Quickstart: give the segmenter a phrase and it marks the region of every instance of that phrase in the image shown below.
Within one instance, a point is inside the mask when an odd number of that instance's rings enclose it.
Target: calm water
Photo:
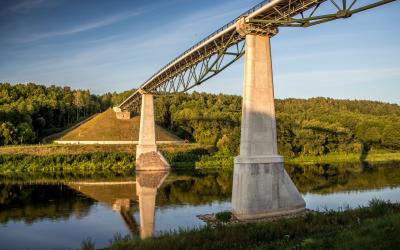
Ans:
[[[230,209],[231,183],[231,173],[216,173],[198,172],[189,174],[161,173],[143,174],[131,178],[117,179],[113,178],[113,181],[81,180],[54,182],[50,180],[25,182],[20,180],[2,179],[0,186],[0,249],[75,249],[80,247],[82,241],[89,238],[99,247],[107,246],[111,238],[116,234],[146,237],[165,231],[181,228],[191,228],[205,225],[196,216]],[[341,207],[355,207],[366,205],[373,198],[377,198],[400,202],[400,163],[391,163],[382,165],[362,166],[358,164],[334,165],[290,166],[287,170],[306,201],[308,209],[337,209]]]

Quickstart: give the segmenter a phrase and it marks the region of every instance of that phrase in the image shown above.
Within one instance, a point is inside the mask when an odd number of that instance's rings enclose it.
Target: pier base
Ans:
[[[271,56],[270,51],[270,38],[267,36],[246,34],[245,61],[245,72],[243,86],[242,121],[241,130],[240,155],[235,158],[232,197],[232,207],[234,216],[240,220],[246,220],[277,216],[301,212],[305,210],[305,202],[294,185],[284,168],[283,157],[279,156],[277,150],[277,142],[273,84]]]
[[[285,170],[283,161],[279,161],[277,157],[271,158],[267,157],[263,159],[259,158],[255,161],[252,159],[244,159],[239,157],[235,158],[233,188],[232,206],[234,209],[233,213],[238,220],[249,220],[287,215],[305,211],[305,203],[289,176]],[[264,163],[259,162],[264,161]]]

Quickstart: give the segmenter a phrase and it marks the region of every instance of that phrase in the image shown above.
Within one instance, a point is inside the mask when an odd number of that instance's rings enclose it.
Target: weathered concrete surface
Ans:
[[[242,118],[240,156],[258,156],[277,155],[277,142],[273,86],[272,69],[272,64],[270,58],[270,47],[269,38],[265,36],[247,35],[246,38],[245,63],[243,89]]]
[[[283,167],[283,157],[278,155],[277,142],[272,68],[269,37],[265,36],[246,34],[245,69],[243,87],[242,120],[240,151],[240,155],[235,158],[232,197],[232,206],[234,215],[239,219],[254,219],[303,211],[306,204]]]
[[[144,93],[142,95],[141,115],[140,126],[139,139],[139,143],[136,148],[136,170],[165,170],[171,168],[167,162],[163,156],[157,151],[155,131],[154,112],[153,95]]]
[[[153,152],[157,151],[155,136],[154,108],[153,105],[153,95],[149,94],[142,94],[141,117],[140,122],[139,143],[136,152],[136,156],[140,156],[140,154],[149,152]]]
[[[116,118],[122,120],[127,120],[131,119],[131,112],[123,111],[119,112],[116,112]]]
[[[234,177],[232,205],[235,216],[239,219],[244,220],[270,217],[304,211],[305,203],[295,186],[283,167],[283,162],[279,163],[235,163],[234,173]]]

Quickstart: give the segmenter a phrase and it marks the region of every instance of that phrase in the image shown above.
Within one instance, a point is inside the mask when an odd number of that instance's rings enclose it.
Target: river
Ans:
[[[194,171],[192,172],[156,172],[129,177],[118,177],[98,179],[72,178],[63,179],[41,178],[27,180],[23,178],[2,178],[0,184],[0,249],[79,249],[82,242],[89,239],[98,247],[105,247],[115,235],[144,238],[164,232],[181,228],[194,228],[206,225],[196,216],[228,210],[230,206],[232,173],[228,171],[223,172],[213,171]],[[376,198],[400,203],[400,163],[393,163],[379,164],[351,164],[293,165],[287,166],[288,172],[304,198],[309,209],[318,210],[332,209],[336,210],[368,205],[369,201]]]

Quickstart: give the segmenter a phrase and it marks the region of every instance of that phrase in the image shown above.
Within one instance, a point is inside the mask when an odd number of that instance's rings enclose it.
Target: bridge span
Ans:
[[[277,142],[270,38],[277,35],[279,27],[304,28],[339,19],[348,18],[357,13],[395,1],[395,0],[268,0],[262,2],[225,25],[174,59],[148,79],[130,96],[113,109],[119,118],[130,117],[129,112],[140,110],[141,116],[139,140],[136,155],[137,170],[159,170],[168,169],[169,165],[157,150],[155,139],[154,124],[153,95],[171,92],[183,92],[203,83],[219,73],[244,55],[244,71],[240,155],[235,158],[232,197],[232,207],[234,215],[239,219],[255,219],[263,217],[291,214],[305,211],[305,202],[283,167],[283,157],[278,154]]]

